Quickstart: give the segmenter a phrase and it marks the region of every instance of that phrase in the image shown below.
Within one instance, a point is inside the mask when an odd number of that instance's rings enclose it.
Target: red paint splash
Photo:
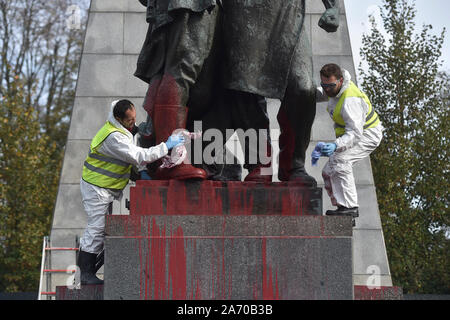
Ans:
[[[167,227],[172,224],[171,219],[165,219],[164,224],[158,224],[156,216],[146,219],[140,216],[115,216],[108,219],[111,228],[123,228],[122,234],[126,237],[135,239],[136,250],[139,254],[139,298],[147,300],[167,300],[218,299],[227,300],[233,298],[233,255],[229,256],[234,250],[234,237],[229,238],[225,235],[227,219],[223,218],[222,229],[222,236],[214,237],[210,246],[204,247],[202,237],[198,238],[186,236],[181,226]],[[254,270],[247,269],[249,273],[263,275],[258,280],[247,284],[254,299],[275,300],[281,298],[279,280],[280,282],[280,274],[269,261],[267,250],[267,238],[260,238],[261,247],[259,263],[254,264]],[[206,263],[211,266],[205,275],[197,263]],[[209,261],[199,260],[205,254],[199,250],[210,250]],[[198,247],[198,241],[202,241],[202,246]]]
[[[271,266],[267,262],[267,255],[266,240],[264,237],[262,240],[262,262],[263,266],[262,291],[262,300],[279,300],[280,298],[279,290],[278,285],[278,275],[275,271],[275,279],[273,279],[273,271]]]
[[[145,294],[144,299],[170,299],[179,300],[187,298],[187,275],[185,245],[185,241],[182,228],[178,227],[172,235],[166,236],[166,225],[161,228],[157,225],[155,219],[152,219],[150,224],[150,219],[148,223],[149,232],[148,243],[148,250],[145,259],[145,265],[141,264],[140,274],[144,273],[144,282],[140,276],[141,292],[144,285]]]
[[[169,284],[171,285],[172,293],[172,298],[176,300],[181,299],[186,299],[186,257],[184,245],[183,231],[181,227],[178,227],[175,232],[175,239],[170,240],[169,270]]]
[[[180,93],[179,88],[174,77],[169,74],[165,74],[162,76],[155,76],[150,83],[145,97],[143,106],[145,110],[152,119],[154,119],[155,105],[180,105],[181,101],[181,97]]]
[[[220,215],[239,215],[243,216],[256,215],[283,215],[294,216],[310,214],[309,202],[315,199],[308,188],[303,188],[300,184],[292,182],[275,183],[258,187],[253,183],[233,182],[227,182],[225,186],[222,182],[204,181],[196,185],[191,185],[183,181],[172,180],[168,181],[157,180],[147,181],[138,180],[135,187],[130,189],[130,216],[143,215],[207,215],[211,216]]]
[[[225,254],[228,249],[225,237],[219,240],[221,244],[212,247],[211,256],[211,278],[207,280],[196,265],[196,257],[203,254],[198,252],[196,239],[186,239],[182,228],[178,227],[173,231],[167,229],[166,225],[158,226],[155,218],[147,220],[148,235],[146,248],[141,242],[145,237],[139,237],[138,242],[140,269],[140,299],[163,300],[170,299],[175,300],[202,299],[201,287],[209,286],[208,298],[221,299],[230,299],[232,295],[232,267]],[[187,255],[192,256],[192,265],[187,264]],[[234,242],[231,238],[231,250]]]

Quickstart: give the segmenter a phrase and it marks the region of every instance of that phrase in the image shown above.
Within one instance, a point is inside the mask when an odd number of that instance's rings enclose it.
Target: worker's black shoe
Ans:
[[[354,218],[359,217],[359,214],[358,207],[351,208],[347,208],[342,206],[338,206],[338,209],[334,210],[328,210],[326,213],[327,216],[351,216]]]
[[[80,269],[81,273],[80,277],[81,285],[93,285],[104,284],[104,281],[98,278],[95,274],[95,269],[97,254],[90,253],[79,250],[78,261],[77,265]]]

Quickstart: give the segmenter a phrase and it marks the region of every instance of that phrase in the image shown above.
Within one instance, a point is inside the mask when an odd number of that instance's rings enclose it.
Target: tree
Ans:
[[[68,126],[74,98],[76,81],[84,31],[84,26],[88,1],[79,0],[81,19],[80,28],[68,28],[66,23],[71,13],[69,8],[73,1],[65,0],[48,1],[44,0],[0,0],[0,291],[36,291],[38,287],[43,235],[49,235],[52,215],[56,198],[64,148],[67,138]]]
[[[76,79],[81,51],[84,31],[85,11],[88,0],[77,0],[82,20],[79,27],[70,28],[67,24],[72,13],[70,9],[74,1],[64,0],[47,1],[43,0],[0,0],[0,83],[2,87],[0,93],[10,89],[14,76],[19,75],[23,82],[25,103],[35,108],[42,128],[61,149],[65,146],[70,114],[75,92]]]
[[[449,212],[449,162],[448,152],[450,111],[449,104],[449,95],[450,83],[448,75],[438,71],[441,65],[440,56],[445,34],[445,29],[438,35],[432,35],[432,25],[424,25],[420,33],[415,32],[415,10],[414,1],[402,0],[384,0],[381,16],[383,23],[382,30],[372,19],[372,27],[369,34],[363,35],[361,55],[368,69],[359,68],[362,89],[367,93],[376,109],[386,129],[383,142],[371,157],[380,211],[393,281],[403,287],[405,293],[450,293],[450,267],[449,263],[450,247],[449,233],[450,229]]]
[[[24,94],[23,84],[17,76],[10,83],[9,94],[0,97],[0,178],[1,184],[0,201],[0,291],[35,290],[39,275],[40,255],[42,243],[42,237],[47,233],[51,217],[50,213],[52,209],[57,188],[60,163],[51,157],[57,148],[56,142],[51,142],[49,137],[41,131],[36,111],[33,107],[25,103],[26,98]]]

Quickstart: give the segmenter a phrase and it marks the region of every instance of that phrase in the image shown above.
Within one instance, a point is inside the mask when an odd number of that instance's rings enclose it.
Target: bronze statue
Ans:
[[[203,113],[214,113],[218,97],[226,95],[238,114],[240,108],[245,107],[245,101],[253,101],[251,109],[258,109],[254,106],[261,102],[260,97],[276,98],[282,101],[277,118],[280,125],[280,160],[278,176],[281,181],[299,180],[314,186],[316,181],[304,170],[306,148],[309,143],[311,129],[315,115],[315,87],[312,74],[312,52],[304,26],[305,0],[274,1],[270,0],[138,0],[147,7],[147,20],[149,27],[144,45],[138,60],[136,76],[149,83],[144,107],[153,120],[156,142],[165,140],[175,128],[186,126],[187,110],[197,116],[191,118],[201,118]],[[328,32],[335,32],[339,24],[338,0],[322,0],[326,9],[318,24]],[[156,179],[207,178],[206,172],[185,163],[171,172],[157,172]],[[254,181],[261,179],[257,165],[253,172]],[[254,127],[265,127],[260,120]],[[248,119],[247,125],[252,126],[252,119]],[[207,79],[210,74],[215,80]]]

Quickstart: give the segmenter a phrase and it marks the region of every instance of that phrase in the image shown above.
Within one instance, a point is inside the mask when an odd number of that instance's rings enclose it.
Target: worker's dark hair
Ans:
[[[331,76],[335,76],[337,80],[338,79],[341,79],[343,76],[341,68],[336,64],[331,63],[323,66],[320,72],[320,75],[326,78],[330,78]]]
[[[125,118],[125,114],[127,110],[134,108],[134,106],[132,102],[128,100],[124,99],[119,101],[115,104],[115,105],[113,109],[113,116],[122,120],[123,119]]]

